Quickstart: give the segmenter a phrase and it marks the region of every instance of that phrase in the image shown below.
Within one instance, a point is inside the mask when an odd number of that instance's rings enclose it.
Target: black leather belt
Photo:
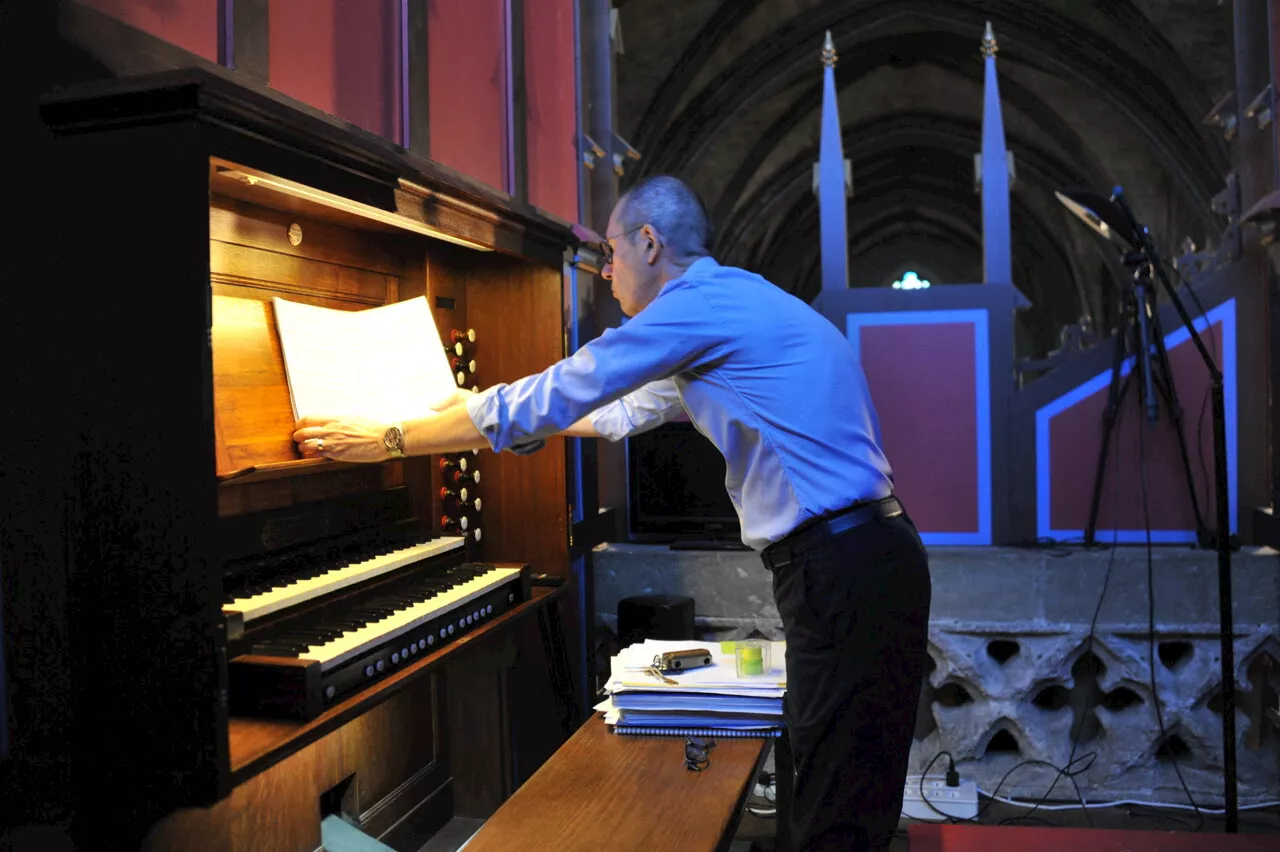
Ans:
[[[894,517],[903,513],[903,508],[895,497],[891,496],[875,501],[858,503],[834,515],[803,525],[786,537],[770,545],[762,551],[763,560],[772,571],[790,563],[794,555],[805,550],[822,541],[831,539],[874,519]]]

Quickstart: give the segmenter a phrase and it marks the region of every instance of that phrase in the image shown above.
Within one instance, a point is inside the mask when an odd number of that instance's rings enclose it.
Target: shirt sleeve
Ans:
[[[721,354],[725,341],[721,325],[704,298],[690,282],[676,281],[630,321],[606,333],[540,373],[506,384],[499,384],[469,398],[465,404],[472,421],[495,451],[527,446],[563,430],[577,420],[656,381],[713,363]]]
[[[595,410],[590,415],[592,424],[601,437],[614,441],[650,430],[677,417],[685,411],[674,380],[668,378],[651,382],[611,403]]]

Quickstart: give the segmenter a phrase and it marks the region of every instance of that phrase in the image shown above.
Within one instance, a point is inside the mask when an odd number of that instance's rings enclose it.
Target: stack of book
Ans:
[[[611,676],[605,687],[608,697],[595,708],[604,711],[606,723],[618,734],[661,736],[777,737],[783,728],[783,699],[786,688],[784,659],[785,645],[781,642],[769,643],[769,663],[750,673],[739,674],[733,642],[711,643],[692,641],[646,640],[627,647],[611,660]],[[656,669],[654,660],[665,652],[707,649],[711,654],[712,664],[679,671]]]

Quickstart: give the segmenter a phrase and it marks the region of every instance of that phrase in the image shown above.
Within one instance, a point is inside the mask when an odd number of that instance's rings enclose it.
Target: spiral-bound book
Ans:
[[[738,729],[730,729],[703,727],[661,727],[614,725],[612,729],[614,733],[625,735],[675,737],[694,736],[716,738],[776,738],[781,736],[782,728]]]

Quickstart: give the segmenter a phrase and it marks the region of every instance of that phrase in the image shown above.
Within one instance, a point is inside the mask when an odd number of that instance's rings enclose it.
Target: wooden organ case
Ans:
[[[63,258],[69,393],[76,418],[68,531],[73,833],[90,848],[311,852],[321,847],[321,817],[336,813],[396,849],[415,850],[452,816],[486,817],[563,741],[579,722],[567,641],[579,616],[570,586],[530,583],[531,573],[569,581],[565,448],[559,437],[528,457],[482,452],[363,465],[301,459],[291,439],[293,417],[271,302],[273,296],[352,311],[425,295],[463,387],[487,386],[538,371],[563,356],[563,274],[569,229],[363,131],[217,71],[191,70],[88,85],[49,96],[41,104],[65,192],[87,217]],[[359,632],[340,653],[320,654]]]

